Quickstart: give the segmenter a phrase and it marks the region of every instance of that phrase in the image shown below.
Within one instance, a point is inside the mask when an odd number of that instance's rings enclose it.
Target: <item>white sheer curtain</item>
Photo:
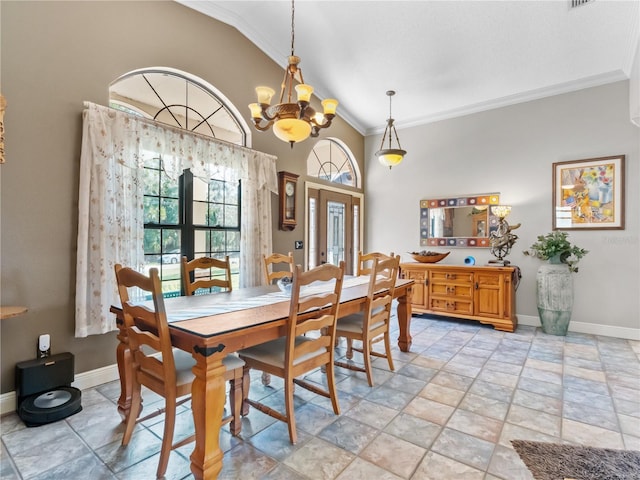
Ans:
[[[207,179],[214,177],[233,182],[240,180],[242,185],[241,262],[240,278],[241,286],[252,286],[260,283],[262,271],[261,260],[263,254],[271,251],[271,192],[277,192],[276,157],[267,154],[159,124],[99,105],[87,103],[83,115],[83,133],[80,169],[78,247],[76,277],[76,338],[115,330],[114,316],[109,311],[110,306],[118,301],[113,269],[115,264],[120,263],[141,271],[144,264],[143,184],[141,178],[144,161],[152,156],[162,156],[166,174],[177,180],[184,169],[190,168],[195,176]]]

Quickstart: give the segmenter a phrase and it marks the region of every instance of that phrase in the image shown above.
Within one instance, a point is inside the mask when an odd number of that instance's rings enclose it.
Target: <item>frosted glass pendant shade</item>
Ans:
[[[283,119],[275,122],[273,126],[273,131],[277,138],[283,141],[290,142],[299,142],[304,140],[310,136],[311,132],[311,125],[306,121],[298,119]]]
[[[385,166],[392,167],[397,165],[401,163],[406,153],[406,151],[399,149],[385,149],[383,150],[379,150],[376,154],[380,163]]]

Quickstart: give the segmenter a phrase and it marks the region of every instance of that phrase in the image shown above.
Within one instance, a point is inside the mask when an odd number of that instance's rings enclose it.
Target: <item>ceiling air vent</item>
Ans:
[[[574,8],[587,4],[592,3],[596,0],[569,0],[570,6],[570,8]]]

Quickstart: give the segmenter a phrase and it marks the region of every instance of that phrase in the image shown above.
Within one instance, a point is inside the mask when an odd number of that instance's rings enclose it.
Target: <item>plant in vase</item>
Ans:
[[[567,233],[558,231],[538,236],[536,241],[524,254],[548,261],[549,262],[540,266],[537,273],[537,305],[543,331],[548,334],[559,335],[566,335],[571,317],[573,302],[573,283],[572,272],[578,272],[577,264],[589,251],[571,244],[567,238]]]
[[[552,263],[562,263],[568,266],[570,272],[578,272],[577,264],[589,251],[573,245],[567,240],[568,234],[565,232],[554,231],[545,235],[539,235],[536,242],[532,244],[529,250],[522,252],[528,256],[532,256],[544,260],[548,260]]]

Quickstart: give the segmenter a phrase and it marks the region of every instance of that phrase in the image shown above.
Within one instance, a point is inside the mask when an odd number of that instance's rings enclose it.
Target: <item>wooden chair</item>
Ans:
[[[125,422],[125,430],[121,445],[128,445],[136,424],[165,412],[164,430],[157,474],[158,479],[163,476],[167,468],[170,451],[194,440],[195,434],[173,444],[175,425],[176,407],[190,400],[191,388],[194,376],[192,372],[195,361],[190,353],[172,348],[170,335],[159,276],[156,268],[151,268],[149,277],[117,264],[115,270],[132,359],[132,397],[131,408]],[[243,363],[237,356],[229,356],[222,361],[228,371],[224,379],[231,379],[232,386],[230,395],[233,414],[223,419],[223,424],[231,422],[231,430],[234,435],[238,434],[241,425],[240,418],[242,391],[241,375]],[[145,417],[137,418],[142,409],[141,386],[143,385],[165,399],[165,407],[155,411]],[[128,288],[135,287],[151,294],[154,306],[153,310],[130,301]],[[148,325],[153,326],[154,332],[140,329],[135,323],[138,319]],[[235,380],[235,384],[232,376],[234,372],[240,372]]]
[[[386,358],[391,371],[394,370],[389,332],[389,328],[392,300],[399,268],[400,256],[393,258],[374,258],[370,278],[367,300],[363,311],[343,317],[337,322],[336,333],[337,338],[343,337],[347,338],[347,358],[351,359],[353,355],[353,350],[361,352],[363,356],[364,367],[355,364],[338,361],[333,362],[337,366],[366,373],[369,385],[373,387],[371,356]],[[380,353],[373,350],[373,344],[384,339],[385,353]],[[361,348],[352,347],[352,340],[359,340],[362,344]]]
[[[268,256],[263,255],[264,264],[265,280],[267,285],[272,285],[273,283],[281,278],[287,277],[292,278],[294,265],[295,266],[292,252],[289,252],[288,255],[274,253]],[[270,375],[264,371],[262,377],[262,382],[265,386],[270,384]],[[284,263],[288,264],[288,270],[273,270],[273,266],[276,264],[282,264]]]
[[[266,282],[269,285],[273,284],[274,280],[277,280],[281,278],[287,277],[291,278],[294,266],[294,261],[292,252],[289,252],[288,255],[274,253],[268,256],[263,255],[265,276]],[[273,270],[273,265],[287,263],[289,268],[286,270]]]
[[[243,392],[245,396],[245,415],[249,405],[279,420],[287,423],[291,443],[295,444],[297,440],[296,426],[294,412],[294,383],[315,393],[330,398],[336,415],[340,414],[333,366],[334,352],[335,328],[344,274],[344,261],[339,266],[324,264],[304,273],[299,265],[294,268],[289,316],[286,328],[287,332],[286,336],[237,352],[245,363]],[[280,412],[248,398],[250,380],[249,373],[252,368],[283,378],[286,414]],[[296,377],[322,366],[326,367],[328,391]],[[301,288],[318,281],[328,283],[329,291],[319,293],[315,290],[301,295]],[[336,281],[333,285],[327,282]]]
[[[224,260],[207,257],[201,257],[188,261],[187,256],[182,256],[182,276],[186,295],[193,295],[199,289],[209,289],[213,287],[223,288],[227,291],[232,291],[232,284],[229,257],[226,255]],[[205,271],[203,275],[202,271]]]
[[[364,254],[360,250],[358,253],[357,275],[369,275],[373,266],[373,262],[376,258],[383,259],[393,258],[395,253],[391,252],[389,256],[380,252],[375,252]]]

